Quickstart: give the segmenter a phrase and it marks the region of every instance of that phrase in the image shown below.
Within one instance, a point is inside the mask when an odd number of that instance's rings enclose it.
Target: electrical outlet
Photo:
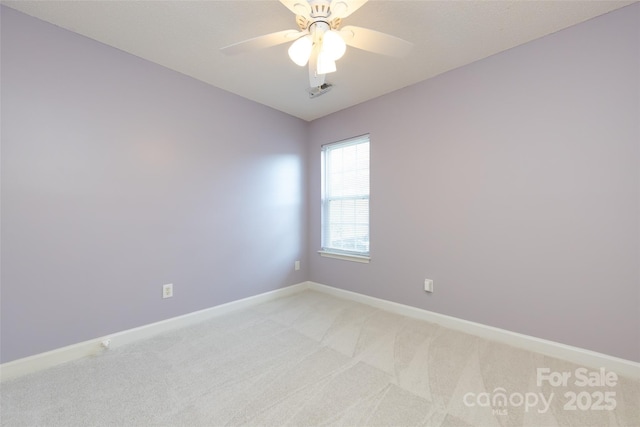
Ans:
[[[434,291],[434,285],[433,280],[429,279],[425,279],[424,284],[424,289],[426,292],[433,293]]]
[[[164,284],[162,288],[162,295],[163,299],[173,297],[173,284]]]
[[[300,270],[300,261],[295,261],[295,271],[296,271]]]

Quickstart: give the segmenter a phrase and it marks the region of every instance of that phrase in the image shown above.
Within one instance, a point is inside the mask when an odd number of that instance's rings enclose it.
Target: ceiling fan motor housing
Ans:
[[[309,30],[309,29],[314,23],[321,22],[326,22],[330,28],[335,30],[338,29],[341,23],[341,17],[336,17],[331,20],[332,12],[331,1],[325,0],[313,0],[309,2],[310,12],[307,11],[309,19],[304,15],[296,15],[296,22],[299,28],[303,31]],[[338,4],[342,4],[344,2],[338,2]]]
[[[327,19],[331,14],[331,2],[327,0],[310,0],[309,3],[311,10],[310,15],[312,19],[321,18]]]

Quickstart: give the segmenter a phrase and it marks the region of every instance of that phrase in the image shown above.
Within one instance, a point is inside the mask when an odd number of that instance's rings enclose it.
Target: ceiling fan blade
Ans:
[[[346,26],[341,29],[340,33],[347,45],[355,47],[364,50],[380,54],[397,57],[402,57],[408,54],[412,48],[413,44],[397,37],[369,29],[355,26]]]
[[[280,0],[281,3],[296,15],[300,15],[306,18],[306,19],[310,19],[311,7],[307,0]]]
[[[250,51],[263,48],[266,48],[293,41],[306,34],[307,33],[295,30],[286,30],[278,32],[272,33],[250,39],[227,46],[220,49],[224,54],[233,55]]]
[[[333,0],[330,7],[331,9],[331,18],[345,18],[353,13],[369,0]]]

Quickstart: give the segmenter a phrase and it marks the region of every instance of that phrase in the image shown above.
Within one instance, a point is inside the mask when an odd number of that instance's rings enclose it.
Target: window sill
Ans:
[[[368,256],[355,255],[332,252],[320,250],[318,252],[321,256],[331,258],[338,259],[355,262],[364,263],[370,263],[370,257]]]

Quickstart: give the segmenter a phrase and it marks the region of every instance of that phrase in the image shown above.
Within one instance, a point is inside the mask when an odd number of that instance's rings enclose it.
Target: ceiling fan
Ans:
[[[293,41],[288,50],[289,56],[294,63],[300,66],[309,65],[309,79],[311,88],[319,88],[325,86],[325,75],[336,71],[336,61],[344,55],[347,45],[360,49],[376,53],[398,57],[406,55],[412,48],[412,43],[390,35],[362,27],[348,26],[341,28],[342,19],[348,17],[369,0],[280,0],[280,2],[296,15],[296,20],[299,30],[285,30],[250,39],[221,48],[222,53],[232,55],[257,49],[270,47]]]

